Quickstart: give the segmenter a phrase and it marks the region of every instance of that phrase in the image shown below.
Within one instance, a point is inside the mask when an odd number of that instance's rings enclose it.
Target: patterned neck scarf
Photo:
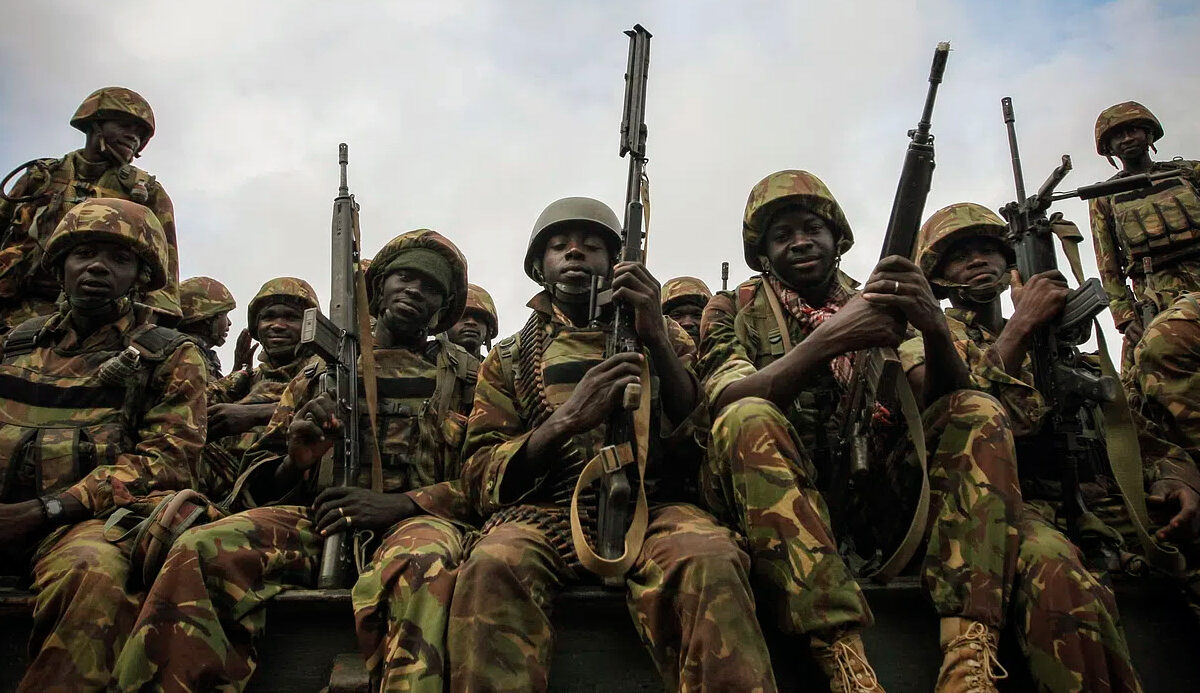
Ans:
[[[784,309],[800,324],[803,336],[806,337],[826,320],[837,312],[854,294],[847,289],[834,277],[824,304],[813,307],[799,293],[785,285],[773,275],[768,274],[767,279],[770,289],[774,291]],[[830,361],[830,368],[838,383],[843,386],[849,386],[853,369],[852,354],[841,354]]]

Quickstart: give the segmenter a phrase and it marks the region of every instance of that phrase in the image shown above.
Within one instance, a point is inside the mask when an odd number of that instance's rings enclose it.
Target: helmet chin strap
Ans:
[[[115,319],[129,310],[133,302],[128,293],[119,297],[113,298],[102,298],[68,295],[68,303],[72,311],[91,321],[107,321]]]
[[[590,292],[590,287],[581,287],[577,285],[562,283],[544,283],[543,285],[552,296],[555,301],[559,301],[570,304],[585,304],[589,302]]]
[[[990,303],[1003,293],[1009,286],[1011,282],[1011,273],[1006,271],[998,278],[986,284],[978,285],[958,284],[940,278],[933,280],[933,283],[950,291],[973,303],[982,304]]]

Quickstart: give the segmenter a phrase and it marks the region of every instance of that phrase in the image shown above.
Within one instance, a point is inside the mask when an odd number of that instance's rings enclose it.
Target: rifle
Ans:
[[[830,486],[831,506],[840,505],[841,497],[867,473],[869,465],[868,435],[875,403],[883,393],[892,394],[897,386],[902,368],[895,348],[877,348],[855,354],[851,385],[838,413],[838,437],[840,445],[836,447],[831,471],[832,479]],[[931,119],[938,88],[942,80],[950,48],[949,42],[939,42],[934,53],[925,103],[917,127],[908,131],[909,143],[889,218],[880,259],[893,255],[912,257],[935,167]]]
[[[728,261],[721,262],[721,291],[728,291],[729,265]]]
[[[332,288],[328,319],[316,308],[306,309],[303,318],[300,343],[324,359],[328,370],[321,376],[320,391],[328,392],[336,398],[336,412],[342,424],[343,436],[331,449],[333,478],[329,480],[339,485],[350,486],[357,484],[361,459],[358,407],[358,365],[361,348],[357,280],[360,252],[358,226],[359,207],[347,186],[348,146],[343,142],[339,147],[340,185],[334,201],[332,224]],[[345,531],[325,538],[318,577],[318,589],[342,588],[348,585],[354,570],[351,532]],[[321,464],[322,474],[329,468],[324,460]]]

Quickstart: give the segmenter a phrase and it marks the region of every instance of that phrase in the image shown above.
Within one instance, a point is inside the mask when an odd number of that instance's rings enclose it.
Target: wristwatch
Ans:
[[[46,521],[51,525],[56,527],[64,523],[64,507],[62,502],[57,496],[51,495],[47,495],[39,498]]]

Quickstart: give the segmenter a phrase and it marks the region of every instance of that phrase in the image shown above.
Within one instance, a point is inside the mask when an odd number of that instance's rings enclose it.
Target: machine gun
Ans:
[[[883,394],[890,395],[899,383],[901,364],[895,349],[878,348],[856,353],[850,386],[838,412],[838,442],[833,457],[830,488],[831,505],[841,505],[840,501],[856,480],[866,474],[869,464],[869,431],[877,402]],[[912,257],[935,167],[931,119],[938,88],[942,80],[950,48],[949,42],[939,42],[934,53],[925,103],[917,127],[907,132],[910,139],[890,215],[880,259],[893,255]]]
[[[316,308],[306,309],[303,318],[300,343],[326,361],[327,370],[321,377],[320,390],[335,396],[337,416],[342,423],[343,437],[332,447],[332,484],[349,486],[357,485],[361,459],[358,407],[358,363],[361,350],[360,320],[358,298],[358,275],[360,259],[358,205],[349,191],[347,181],[348,147],[343,142],[339,147],[340,185],[334,202],[332,222],[332,287],[328,319]],[[318,577],[318,589],[345,588],[353,578],[352,532],[344,531],[325,538]],[[321,469],[329,468],[323,459]]]

